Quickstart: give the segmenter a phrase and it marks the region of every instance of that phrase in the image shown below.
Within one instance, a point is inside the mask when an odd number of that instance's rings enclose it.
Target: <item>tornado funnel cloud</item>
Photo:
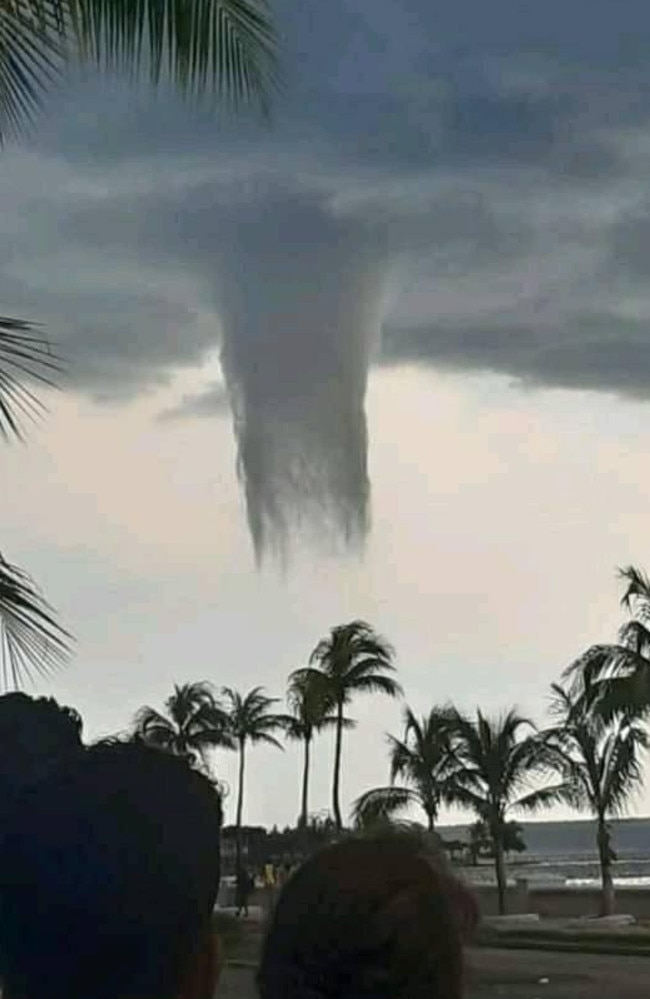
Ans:
[[[232,407],[240,476],[244,487],[249,527],[258,561],[271,552],[285,561],[296,543],[314,542],[331,550],[362,547],[368,529],[370,489],[367,462],[367,429],[364,405],[369,364],[378,337],[386,260],[375,235],[360,223],[333,217],[322,205],[280,200],[240,219],[218,267],[218,305],[222,328],[221,359]]]

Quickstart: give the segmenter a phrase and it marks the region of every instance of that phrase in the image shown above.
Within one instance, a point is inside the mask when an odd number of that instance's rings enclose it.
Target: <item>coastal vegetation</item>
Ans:
[[[439,819],[443,808],[459,809],[475,819],[464,841],[443,842],[453,860],[460,855],[469,864],[488,858],[493,864],[500,912],[507,910],[507,855],[525,848],[518,817],[560,805],[591,814],[602,883],[601,913],[614,911],[612,819],[624,816],[643,780],[643,757],[650,745],[647,723],[650,706],[650,582],[639,569],[623,570],[626,586],[623,601],[631,616],[622,628],[617,643],[592,647],[565,670],[562,681],[551,685],[547,724],[536,725],[511,705],[492,716],[479,709],[467,714],[450,702],[434,703],[422,714],[403,704],[401,733],[387,735],[387,783],[364,791],[354,802],[347,827],[341,810],[341,778],[344,771],[343,733],[354,726],[353,704],[360,694],[402,698],[393,647],[366,622],[357,620],[335,626],[316,644],[306,665],[288,676],[284,705],[259,685],[244,693],[229,686],[218,690],[206,681],[176,685],[161,710],[147,705],[136,712],[131,727],[121,738],[136,739],[183,757],[210,777],[225,797],[228,788],[219,778],[224,752],[239,754],[234,825],[223,834],[234,842],[237,869],[242,862],[243,840],[261,832],[244,827],[245,788],[249,748],[262,743],[282,750],[284,740],[302,744],[302,764],[296,780],[296,828],[273,833],[288,857],[300,856],[341,835],[391,830],[439,837]],[[330,815],[310,812],[309,787],[311,761],[321,734],[329,728],[334,734]],[[81,718],[70,711],[67,715],[81,733]],[[6,706],[9,721],[15,712]],[[18,704],[23,720],[26,708]]]
[[[434,834],[442,807],[456,807],[476,817],[467,841],[467,855],[475,864],[480,856],[492,858],[500,912],[506,911],[507,855],[524,847],[515,816],[541,811],[559,803],[594,817],[594,838],[601,869],[603,914],[614,909],[612,819],[623,814],[643,781],[642,757],[649,744],[644,722],[650,706],[643,684],[650,678],[650,632],[645,631],[645,620],[650,620],[650,584],[639,570],[625,570],[625,607],[634,607],[641,618],[635,627],[624,626],[620,644],[589,650],[566,671],[569,686],[551,685],[548,726],[538,727],[512,706],[492,717],[478,709],[471,716],[450,703],[435,704],[422,716],[405,704],[401,735],[388,734],[388,783],[363,792],[352,805],[350,827],[359,830],[417,828],[419,815],[424,829]],[[149,708],[138,714],[134,731],[139,737],[174,752],[193,753],[197,765],[206,766],[206,754],[213,749],[238,750],[240,760],[234,832],[238,864],[241,858],[246,744],[263,741],[281,747],[281,737],[303,744],[296,839],[287,829],[292,851],[347,833],[340,804],[344,730],[356,724],[349,712],[355,697],[363,693],[402,697],[393,647],[366,622],[354,621],[333,627],[315,646],[307,665],[288,676],[286,714],[276,710],[277,700],[258,687],[245,696],[225,687],[220,698],[205,683],[177,689],[166,705],[169,717],[179,690],[195,691],[198,720],[190,729],[193,744],[177,737],[181,726],[176,718],[173,739]],[[325,825],[309,813],[309,781],[312,753],[320,732],[334,729],[331,817]],[[632,632],[636,634],[644,657],[636,647],[629,656]]]
[[[287,716],[276,713],[273,709],[278,700],[267,696],[261,687],[256,687],[245,694],[228,687],[223,687],[223,694],[225,699],[229,730],[239,757],[239,769],[236,814],[236,868],[239,869],[241,862],[241,833],[243,814],[246,751],[249,744],[254,745],[264,743],[279,749],[283,748],[275,734],[285,728],[287,723]]]
[[[608,723],[601,714],[589,709],[589,696],[576,697],[557,683],[553,688],[551,708],[556,724],[544,733],[545,744],[551,753],[548,763],[562,778],[557,797],[579,811],[587,811],[594,817],[602,886],[601,915],[610,915],[614,910],[614,890],[612,863],[615,859],[609,822],[610,818],[621,815],[643,779],[640,754],[649,747],[648,734],[642,723],[627,712],[615,715]]]
[[[335,746],[332,791],[332,813],[338,829],[344,828],[340,802],[340,781],[342,758],[342,735],[346,725],[345,710],[356,695],[380,693],[392,697],[401,695],[401,687],[391,675],[395,671],[393,647],[365,622],[358,620],[332,628],[329,634],[318,642],[310,657],[309,666],[293,673],[290,681],[312,685],[322,698],[324,706],[330,705],[335,715]]]

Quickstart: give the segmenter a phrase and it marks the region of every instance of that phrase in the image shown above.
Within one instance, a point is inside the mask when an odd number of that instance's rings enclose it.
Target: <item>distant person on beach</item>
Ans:
[[[249,871],[243,865],[239,867],[236,876],[236,913],[237,917],[242,915],[247,919],[249,915],[249,899],[254,887],[253,879]]]
[[[463,944],[471,934],[478,916],[474,899],[443,863],[426,854],[420,845],[407,838],[390,837],[345,840],[316,853],[289,880],[275,906],[263,948],[258,977],[260,999],[460,999],[463,993]]]
[[[114,742],[95,745],[64,756],[56,766],[48,765],[3,799],[0,832],[0,975],[5,999],[212,999],[219,966],[218,948],[212,930],[212,915],[219,885],[219,840],[222,805],[211,783],[182,760],[141,744]]]

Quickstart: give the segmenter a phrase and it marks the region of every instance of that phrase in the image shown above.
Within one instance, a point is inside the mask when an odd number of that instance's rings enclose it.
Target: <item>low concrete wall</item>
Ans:
[[[599,915],[600,891],[597,887],[528,886],[525,882],[519,882],[516,887],[509,886],[506,897],[506,911],[510,914],[529,912],[552,918],[574,918]],[[625,887],[616,890],[616,912],[634,915],[638,919],[650,919],[650,890],[641,888]],[[496,886],[472,886],[482,915],[496,915],[498,911]]]
[[[508,914],[537,913],[542,917],[553,918],[575,918],[599,915],[600,889],[592,887],[531,886],[525,881],[519,881],[508,887],[506,895],[506,910]],[[641,888],[625,887],[616,890],[616,912],[634,915],[638,919],[650,919],[650,890]],[[481,914],[491,916],[498,915],[498,901],[496,887],[491,885],[470,886],[478,901]],[[279,889],[255,889],[249,899],[249,904],[254,907],[259,906],[267,918],[273,908]],[[226,896],[225,892],[220,898],[220,905],[234,905],[234,890]]]

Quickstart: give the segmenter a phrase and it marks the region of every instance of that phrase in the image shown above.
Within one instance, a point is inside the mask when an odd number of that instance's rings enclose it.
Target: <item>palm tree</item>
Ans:
[[[257,686],[244,695],[229,687],[222,688],[229,720],[229,731],[235,742],[239,752],[239,769],[236,820],[236,870],[239,871],[241,866],[241,836],[244,794],[246,748],[248,743],[254,744],[265,743],[281,749],[283,748],[273,733],[284,729],[287,724],[287,716],[276,713],[270,710],[279,700],[265,695],[262,687]]]
[[[608,719],[620,712],[644,716],[650,711],[650,579],[643,571],[633,566],[619,570],[619,577],[627,584],[620,603],[631,616],[620,629],[617,643],[593,645],[565,670],[565,676],[571,678],[571,694],[573,698],[588,695],[591,705]]]
[[[315,682],[312,677],[293,673],[289,680],[287,699],[291,713],[287,719],[285,731],[289,739],[302,742],[304,747],[304,756],[300,816],[299,825],[306,830],[308,823],[308,800],[311,746],[314,735],[323,729],[336,724],[336,717],[332,712],[332,703],[328,700],[326,691],[321,683]],[[350,720],[344,720],[348,727],[354,725]]]
[[[620,815],[643,780],[639,754],[650,746],[647,734],[638,721],[621,715],[608,722],[597,712],[589,709],[589,698],[577,697],[558,684],[553,684],[551,710],[557,724],[543,734],[546,744],[551,751],[550,763],[562,779],[558,797],[577,810],[590,812],[596,820],[596,835],[602,883],[601,915],[610,915],[614,908],[614,888],[612,874],[612,862],[615,858],[611,843],[610,817]]]
[[[558,788],[553,786],[530,791],[531,778],[543,772],[545,760],[544,745],[535,734],[521,735],[523,729],[535,730],[533,724],[512,709],[496,719],[486,718],[479,709],[474,720],[456,712],[453,720],[455,753],[458,759],[458,765],[454,773],[452,798],[457,804],[472,810],[488,829],[494,857],[499,909],[500,914],[505,913],[506,893],[506,880],[504,840],[508,813],[513,810],[534,811],[552,804],[558,800]]]
[[[356,824],[362,826],[371,825],[378,821],[389,821],[397,814],[413,805],[419,806],[426,814],[428,832],[434,831],[440,805],[452,799],[453,777],[457,763],[451,736],[451,714],[448,708],[435,707],[419,720],[408,706],[404,713],[404,739],[388,736],[390,751],[390,786],[371,789],[359,797],[353,807],[353,818]],[[402,778],[403,785],[394,784],[397,778]]]
[[[165,703],[165,715],[146,705],[138,712],[135,719],[135,736],[148,744],[187,759],[192,764],[209,773],[208,752],[211,748],[221,747],[234,750],[235,744],[229,728],[229,718],[210,685],[204,682],[197,682],[174,686],[174,690]]]
[[[146,66],[154,86],[165,75],[181,94],[199,96],[210,90],[234,102],[254,100],[266,111],[276,83],[276,36],[266,0],[10,0],[1,0],[0,5],[0,145],[10,133],[16,134],[32,120],[45,94],[72,58],[106,69],[121,69],[133,75]],[[66,663],[70,652],[70,635],[57,624],[53,611],[30,578],[0,555],[0,664],[4,688],[20,686],[30,671],[45,673]],[[40,405],[22,380],[46,382],[57,365],[40,331],[25,321],[0,317],[0,436],[20,436],[19,415],[33,415]]]
[[[336,717],[335,751],[332,796],[333,813],[338,831],[343,828],[340,800],[340,782],[342,735],[345,725],[344,710],[355,694],[380,692],[394,697],[402,693],[400,686],[388,673],[394,672],[394,652],[391,646],[365,622],[357,620],[350,623],[332,628],[329,634],[318,643],[310,657],[310,666],[293,674],[294,678],[304,677],[314,683],[322,685],[333,705]]]

